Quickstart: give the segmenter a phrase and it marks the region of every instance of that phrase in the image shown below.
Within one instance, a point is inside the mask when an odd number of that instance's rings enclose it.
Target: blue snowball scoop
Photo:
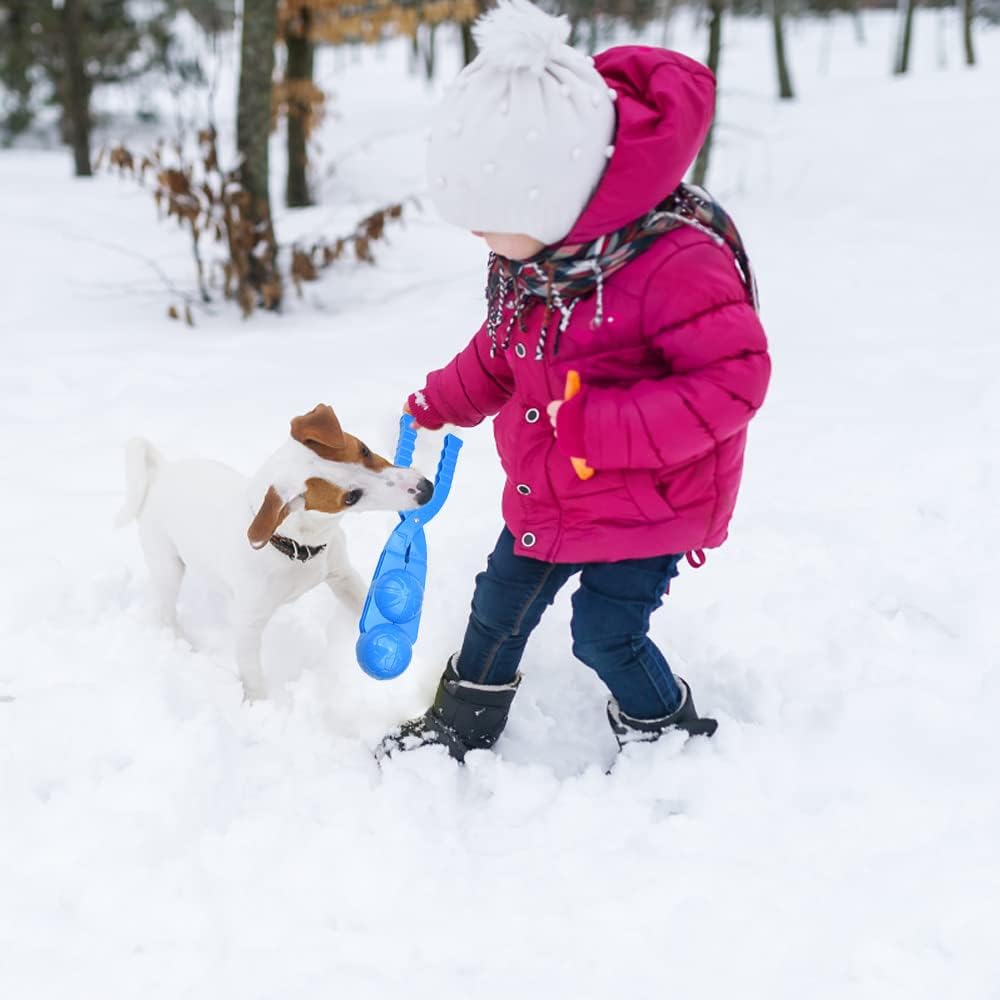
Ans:
[[[388,680],[399,676],[407,669],[412,657],[412,644],[408,636],[397,626],[391,623],[383,623],[360,635],[356,647],[358,661],[365,673],[377,680]]]
[[[377,565],[360,620],[360,636],[356,645],[356,655],[361,668],[371,677],[382,680],[398,677],[409,665],[418,633],[426,579],[427,555],[424,525],[440,511],[449,494],[462,441],[453,435],[446,435],[436,475],[433,496],[427,504],[415,510],[400,514],[401,524],[391,533]],[[404,415],[400,422],[400,433],[394,464],[401,467],[410,467],[416,436],[409,415]]]
[[[423,585],[413,574],[404,569],[391,569],[376,581],[373,590],[377,608],[388,621],[398,625],[407,623],[420,614],[423,600]]]

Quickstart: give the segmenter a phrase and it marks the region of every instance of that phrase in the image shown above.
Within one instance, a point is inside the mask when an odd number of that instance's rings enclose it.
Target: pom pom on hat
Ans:
[[[473,231],[526,234],[546,244],[557,243],[569,232],[589,200],[607,164],[606,151],[614,139],[615,111],[611,92],[591,60],[566,44],[571,30],[566,18],[548,15],[526,0],[503,0],[477,21],[472,31],[481,51],[474,61],[462,71],[446,93],[436,113],[428,149],[428,175],[432,178],[431,197],[445,220]]]
[[[482,15],[473,26],[472,33],[485,63],[508,70],[529,69],[541,75],[548,63],[559,57],[560,50],[568,41],[571,31],[570,23],[565,16],[550,16],[526,0],[502,0],[498,6]]]

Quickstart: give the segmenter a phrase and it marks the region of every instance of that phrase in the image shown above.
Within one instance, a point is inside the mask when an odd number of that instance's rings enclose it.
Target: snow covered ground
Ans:
[[[1000,679],[996,638],[1000,332],[995,235],[1000,218],[1000,31],[981,34],[981,69],[959,66],[957,26],[921,10],[914,76],[889,79],[890,20],[868,18],[868,46],[857,47],[848,21],[838,22],[827,58],[827,27],[793,25],[792,52],[800,102],[775,103],[766,24],[729,25],[713,187],[738,218],[756,262],[776,370],[770,400],[752,431],[745,487],[730,541],[700,572],[684,571],[653,631],[721,727],[716,740],[641,748],[604,776],[613,754],[599,683],[569,654],[567,590],[528,647],[525,682],[497,754],[473,754],[464,770],[430,752],[395,761],[380,774],[367,750],[387,727],[425,704],[446,655],[459,641],[473,579],[499,529],[499,472],[488,427],[467,433],[455,493],[430,533],[431,574],[421,642],[409,673],[389,685],[368,680],[353,662],[354,625],[319,591],[280,613],[264,642],[270,702],[242,704],[222,602],[195,580],[181,602],[193,646],[155,627],[136,538],[109,526],[122,497],[122,442],[141,432],[171,455],[206,454],[250,472],[283,437],[289,417],[329,400],[349,427],[388,453],[402,397],[467,339],[482,310],[483,248],[426,213],[411,214],[373,268],[335,269],[280,317],[257,315],[247,324],[221,306],[192,330],[164,318],[169,298],[151,260],[178,286],[191,287],[188,247],[179,233],[156,222],[147,193],[109,177],[73,183],[66,152],[0,152],[0,456],[0,995],[18,1000],[199,998],[652,997],[998,999]],[[358,60],[327,60],[324,80],[337,94],[322,144],[337,170],[322,183],[323,206],[279,221],[283,233],[341,231],[369,207],[421,189],[421,135],[432,92],[407,74],[400,45]],[[350,529],[356,564],[369,572],[393,518],[368,514]],[[704,42],[679,23],[670,42],[699,55]],[[436,445],[425,440],[420,457],[432,469]]]

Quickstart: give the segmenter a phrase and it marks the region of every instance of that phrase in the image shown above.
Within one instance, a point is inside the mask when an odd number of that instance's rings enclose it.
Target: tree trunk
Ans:
[[[774,49],[778,80],[779,99],[794,99],[794,94],[791,78],[786,56],[785,37],[783,19],[784,0],[771,0]]]
[[[860,0],[849,0],[849,4],[855,29],[855,36],[858,44],[865,45],[866,41],[864,22],[862,14]]]
[[[945,8],[940,8],[937,13],[937,61],[939,69],[947,69],[948,65],[948,44],[947,40],[948,18],[948,12]]]
[[[3,56],[5,67],[3,87],[8,89],[11,100],[0,116],[0,137],[5,142],[29,128],[34,116],[31,100],[33,87],[31,76],[36,61],[33,53],[29,51],[30,33],[34,11],[21,6],[7,6],[6,19],[0,32],[0,46],[6,50]],[[65,132],[68,123],[63,123]]]
[[[662,30],[660,44],[661,48],[669,48],[670,38],[671,34],[670,30],[672,17],[674,12],[676,0],[664,0],[661,14],[662,22]]]
[[[287,129],[287,152],[286,205],[291,208],[308,206],[313,204],[309,188],[308,178],[307,121],[312,109],[306,97],[298,98],[290,95],[288,102]],[[303,6],[300,13],[298,24],[288,29],[285,39],[287,52],[286,81],[293,86],[305,87],[313,82],[314,60],[314,44],[310,38],[311,22],[311,12],[309,7]]]
[[[268,143],[270,132],[278,0],[244,0],[237,119],[237,147],[241,158],[240,177],[243,187],[254,197],[258,218],[265,218],[270,216]]]
[[[425,43],[423,53],[424,65],[426,80],[431,81],[434,79],[436,70],[436,31],[437,25],[432,23],[426,26]]]
[[[410,40],[408,63],[408,69],[411,74],[415,74],[419,71],[421,54],[420,39],[420,25],[418,24]]]
[[[918,0],[899,0],[899,14],[901,21],[894,72],[897,76],[908,73],[912,40],[914,15]]]
[[[709,44],[706,64],[718,80],[722,42],[722,23],[725,0],[709,0]],[[703,187],[707,177],[715,129],[714,118],[708,133],[696,160],[692,176],[692,183]]]
[[[474,20],[463,21],[460,26],[463,66],[470,64],[476,57],[478,52],[472,32]],[[477,18],[482,13],[484,0],[476,0],[475,7],[475,17]]]
[[[62,20],[64,51],[66,63],[62,84],[62,102],[69,129],[75,164],[75,173],[79,178],[92,176],[90,157],[90,82],[87,77],[82,50],[83,38],[82,0],[64,0]]]
[[[829,13],[824,13],[821,18],[825,23],[819,51],[818,64],[818,70],[821,76],[828,76],[830,68],[834,34],[836,29],[836,19]]]
[[[974,0],[963,0],[962,6],[963,40],[966,66],[974,66],[976,62],[973,35],[973,23],[975,12],[975,5]]]
[[[461,25],[461,38],[463,66],[469,65],[476,56],[477,50],[471,30],[472,26],[471,22],[463,22]]]
[[[269,191],[269,162],[268,149],[272,111],[272,96],[277,26],[277,0],[244,0],[241,39],[241,60],[237,115],[237,146],[241,161],[239,171],[240,182],[251,198],[250,219],[253,226],[254,245],[249,255],[246,283],[259,293],[268,307],[277,308],[281,299],[281,282],[276,263],[277,249],[271,218]]]

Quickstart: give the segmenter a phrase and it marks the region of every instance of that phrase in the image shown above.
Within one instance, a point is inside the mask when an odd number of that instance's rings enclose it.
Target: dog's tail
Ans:
[[[142,509],[149,486],[155,477],[158,468],[162,461],[162,457],[158,450],[147,440],[142,438],[134,438],[127,442],[125,453],[126,481],[126,497],[125,502],[115,521],[117,528],[126,525],[136,518]]]

